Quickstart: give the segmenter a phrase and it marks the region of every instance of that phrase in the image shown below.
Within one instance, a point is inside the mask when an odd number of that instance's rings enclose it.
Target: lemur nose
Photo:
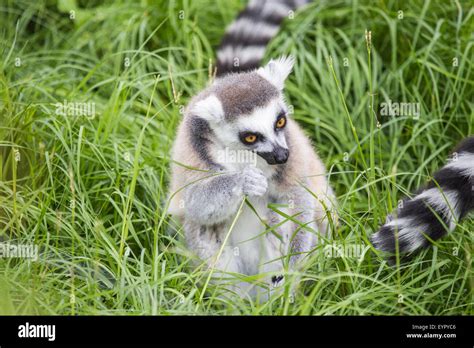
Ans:
[[[287,162],[289,155],[289,150],[286,148],[281,147],[277,147],[274,151],[274,155],[275,161],[277,164],[282,164]]]
[[[270,152],[258,152],[257,154],[267,161],[267,163],[271,165],[280,164],[282,164],[286,163],[289,156],[289,149],[278,146],[275,146],[273,150]]]

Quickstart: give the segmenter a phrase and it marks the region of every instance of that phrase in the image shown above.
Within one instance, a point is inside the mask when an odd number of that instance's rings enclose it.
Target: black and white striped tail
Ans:
[[[456,223],[466,216],[474,207],[474,137],[469,137],[462,142],[453,153],[447,164],[434,174],[432,182],[419,192],[414,198],[404,201],[394,218],[388,219],[378,232],[371,236],[371,240],[375,248],[381,251],[395,254],[396,249],[396,235],[398,235],[398,246],[400,254],[404,255],[412,253],[416,250],[430,245],[429,239],[434,240],[441,238],[456,227]]]
[[[267,44],[277,33],[283,20],[286,18],[295,10],[311,1],[312,0],[250,0],[246,8],[239,14],[237,18],[228,28],[217,51],[217,75],[222,75],[231,72],[238,72],[251,70],[259,67],[261,59],[263,58]]]

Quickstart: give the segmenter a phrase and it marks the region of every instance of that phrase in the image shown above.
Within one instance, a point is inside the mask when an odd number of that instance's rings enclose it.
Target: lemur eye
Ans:
[[[257,136],[253,134],[249,135],[248,135],[244,137],[244,141],[249,144],[250,144],[254,143],[257,139]]]
[[[242,143],[244,143],[246,145],[250,145],[254,144],[258,141],[265,141],[265,138],[261,133],[255,132],[244,131],[239,134],[239,137]]]
[[[283,128],[286,124],[286,117],[284,116],[280,116],[276,122],[275,127],[278,128]]]

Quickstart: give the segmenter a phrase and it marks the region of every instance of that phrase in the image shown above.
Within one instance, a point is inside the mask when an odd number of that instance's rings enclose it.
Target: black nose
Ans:
[[[286,163],[289,156],[289,150],[285,148],[279,147],[274,150],[274,155],[276,164],[281,164]]]
[[[286,163],[289,156],[289,150],[285,148],[281,147],[275,147],[273,151],[271,152],[259,152],[258,155],[265,159],[268,164],[272,165],[277,164],[281,164]]]

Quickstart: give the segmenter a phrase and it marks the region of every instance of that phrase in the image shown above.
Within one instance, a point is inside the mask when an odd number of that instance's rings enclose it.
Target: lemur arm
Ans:
[[[263,174],[259,169],[252,167],[247,167],[242,172],[232,173],[224,173],[220,174],[200,180],[186,188],[185,193],[185,213],[186,217],[202,225],[214,225],[226,221],[234,216],[245,195],[256,196],[261,196],[266,192],[267,186],[267,181]]]
[[[236,212],[239,205],[243,198],[242,183],[242,178],[236,173],[227,173],[217,175],[209,178],[203,179],[191,185],[185,189],[185,213],[188,218],[200,225],[214,225],[225,221],[231,217]]]
[[[291,204],[293,205],[293,215],[296,222],[294,223],[295,227],[290,236],[290,250],[292,255],[290,259],[290,266],[293,267],[297,262],[299,260],[304,257],[306,253],[310,251],[312,246],[313,234],[307,229],[310,228],[316,231],[315,216],[315,199],[303,186],[295,186],[290,193]]]

